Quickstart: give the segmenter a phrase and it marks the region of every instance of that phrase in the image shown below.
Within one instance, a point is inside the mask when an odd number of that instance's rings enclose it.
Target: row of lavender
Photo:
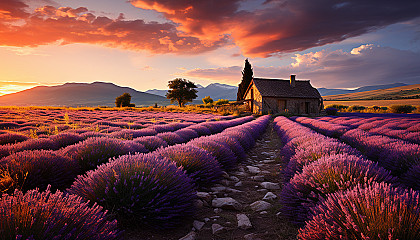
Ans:
[[[48,111],[36,110],[9,110],[0,110],[0,145],[23,141],[29,138],[46,138],[52,135],[56,135],[59,133],[72,133],[81,134],[87,132],[94,131],[103,134],[114,133],[114,135],[123,134],[118,132],[124,129],[134,130],[176,122],[190,125],[196,123],[215,120],[227,120],[232,118],[232,116],[220,116],[209,114],[178,113],[172,112],[165,113],[159,112],[114,111],[75,111],[53,110]],[[5,138],[4,133],[15,133],[15,138]]]
[[[327,137],[288,119],[283,117],[279,117],[274,120],[276,129],[284,144],[282,152],[289,164],[283,173],[287,182],[283,188],[281,194],[282,212],[294,222],[302,226],[299,232],[298,239],[418,239],[420,235],[420,223],[419,192],[403,188],[397,178],[392,176],[390,171],[367,159],[357,150],[335,139]]]
[[[0,231],[3,236],[19,239],[55,239],[121,239],[123,234],[118,230],[116,221],[109,221],[109,215],[101,208],[110,209],[119,222],[127,223],[134,222],[160,228],[172,227],[181,223],[183,219],[193,214],[196,188],[207,187],[221,179],[222,170],[229,170],[244,157],[244,149],[248,149],[253,146],[255,140],[266,128],[269,118],[268,116],[234,127],[227,128],[223,132],[205,137],[201,137],[187,143],[159,149],[153,153],[128,155],[118,157],[79,177],[68,190],[66,194],[59,192],[52,194],[48,188],[44,193],[33,189],[24,194],[17,189],[13,195],[4,195],[0,200],[0,209],[5,217],[0,220]],[[87,207],[86,200],[94,202],[93,207]],[[34,213],[36,217],[32,224],[28,224]]]
[[[352,129],[348,126],[338,124],[304,117],[299,117],[294,120],[299,122],[325,135],[337,138],[346,143],[356,148],[371,160],[377,162],[386,169],[391,170],[394,175],[400,177],[406,185],[420,191],[420,145],[399,139],[377,134],[363,130],[363,123],[361,126],[362,128],[356,128]],[[373,123],[369,123],[372,127]]]
[[[0,161],[0,169],[3,175],[7,176],[8,181],[4,181],[0,186],[0,191],[11,193],[17,188],[27,190],[37,187],[44,189],[50,184],[53,190],[66,188],[71,184],[76,176],[107,162],[110,158],[128,154],[152,152],[159,148],[187,142],[200,136],[205,136],[221,132],[225,129],[245,123],[255,119],[251,116],[229,120],[201,123],[194,125],[188,125],[177,123],[155,126],[139,130],[128,130],[135,138],[131,140],[112,138],[92,132],[82,135],[66,133],[59,134],[45,139],[34,139],[14,144],[1,146],[0,156],[4,156]]]
[[[349,129],[358,128],[369,132],[374,134],[378,134],[400,139],[414,143],[420,144],[420,119],[417,118],[399,117],[336,117],[321,117],[316,120],[341,125],[346,127]]]

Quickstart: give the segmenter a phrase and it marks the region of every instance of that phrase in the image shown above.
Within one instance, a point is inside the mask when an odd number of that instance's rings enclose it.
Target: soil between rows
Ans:
[[[280,212],[280,205],[278,199],[282,185],[280,173],[285,166],[279,154],[282,145],[280,140],[270,124],[261,138],[257,140],[255,145],[251,150],[247,151],[247,156],[245,160],[238,164],[238,168],[234,171],[228,172],[220,187],[226,187],[226,190],[216,191],[210,190],[208,191],[213,198],[230,197],[239,202],[243,207],[241,211],[235,210],[216,209],[211,206],[211,201],[200,201],[204,204],[199,204],[196,214],[193,219],[187,219],[186,222],[176,229],[160,231],[148,229],[143,227],[125,229],[125,239],[132,240],[142,239],[147,240],[177,240],[182,238],[195,230],[195,238],[189,238],[200,240],[241,239],[255,240],[290,239],[296,239],[297,233],[297,228],[288,221]],[[277,197],[277,199],[266,201],[272,204],[271,208],[265,211],[254,211],[248,206],[256,201],[262,200],[267,192],[273,192]],[[238,228],[237,213],[242,213],[246,214],[252,224],[252,228],[246,230]],[[280,184],[280,189],[272,190],[268,190],[260,186],[261,182],[270,182]],[[213,235],[212,224],[220,224],[224,229]],[[200,230],[194,229],[192,221],[194,220],[204,223],[204,226]],[[248,166],[258,167],[260,173],[250,173]],[[238,178],[242,185],[238,186]]]

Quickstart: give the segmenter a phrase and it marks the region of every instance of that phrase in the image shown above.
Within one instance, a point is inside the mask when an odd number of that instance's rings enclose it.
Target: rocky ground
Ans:
[[[134,239],[203,240],[236,239],[254,240],[277,239],[296,239],[297,229],[281,215],[278,198],[282,184],[279,171],[284,167],[279,155],[281,142],[270,125],[261,139],[257,140],[255,147],[247,152],[247,159],[240,163],[237,170],[225,174],[221,184],[214,186],[207,192],[198,192],[199,199],[197,203],[198,210],[196,216],[182,227],[175,230],[161,232],[142,229],[136,229],[126,230],[126,239],[134,240]]]

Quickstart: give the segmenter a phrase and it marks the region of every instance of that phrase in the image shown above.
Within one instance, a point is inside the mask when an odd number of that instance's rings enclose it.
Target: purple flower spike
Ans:
[[[175,163],[152,154],[137,154],[135,155],[124,155],[106,164],[101,165],[96,169],[78,177],[78,178],[67,192],[79,195],[85,200],[89,200],[115,212],[118,218],[128,223],[144,224],[156,228],[170,228],[182,224],[182,220],[191,216],[194,212],[194,202],[196,195],[193,180],[187,176],[182,168],[177,167]]]
[[[318,205],[313,211],[312,216],[304,228],[299,230],[298,239],[302,239],[306,240],[313,239],[420,239],[420,217],[419,192],[415,191],[391,187],[388,183],[373,183],[369,185],[359,185],[352,190],[330,194],[327,199]]]
[[[221,166],[217,160],[210,153],[203,149],[189,145],[183,144],[161,149],[153,153],[161,157],[169,159],[177,164],[177,166],[182,166],[189,176],[196,182],[199,187],[208,187],[217,182],[221,180],[222,175],[222,171]]]
[[[38,189],[29,191],[25,194],[17,190],[11,195],[4,194],[0,200],[0,209],[1,215],[0,222],[2,239],[61,239],[65,240],[82,239],[115,240],[122,239],[122,232],[117,229],[117,220],[110,221],[109,217],[102,207],[95,204],[91,206],[80,197],[76,195],[66,195],[59,191],[53,194],[49,188],[43,192],[39,192]]]

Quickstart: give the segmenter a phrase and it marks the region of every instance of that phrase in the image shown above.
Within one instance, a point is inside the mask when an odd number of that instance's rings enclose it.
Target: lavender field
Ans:
[[[307,118],[303,117],[272,117],[268,115],[239,117],[192,113],[116,111],[85,111],[10,109],[1,109],[0,116],[0,190],[3,194],[0,200],[0,239],[123,239],[125,229],[131,225],[160,230],[174,229],[191,220],[197,213],[197,192],[204,192],[223,181],[223,176],[237,170],[255,144],[267,130],[273,128],[280,139],[278,158],[284,167],[275,169],[277,180],[282,185],[274,205],[279,207],[279,213],[300,228],[297,238],[304,239],[420,239],[420,144],[420,118],[385,116],[356,116]]]

